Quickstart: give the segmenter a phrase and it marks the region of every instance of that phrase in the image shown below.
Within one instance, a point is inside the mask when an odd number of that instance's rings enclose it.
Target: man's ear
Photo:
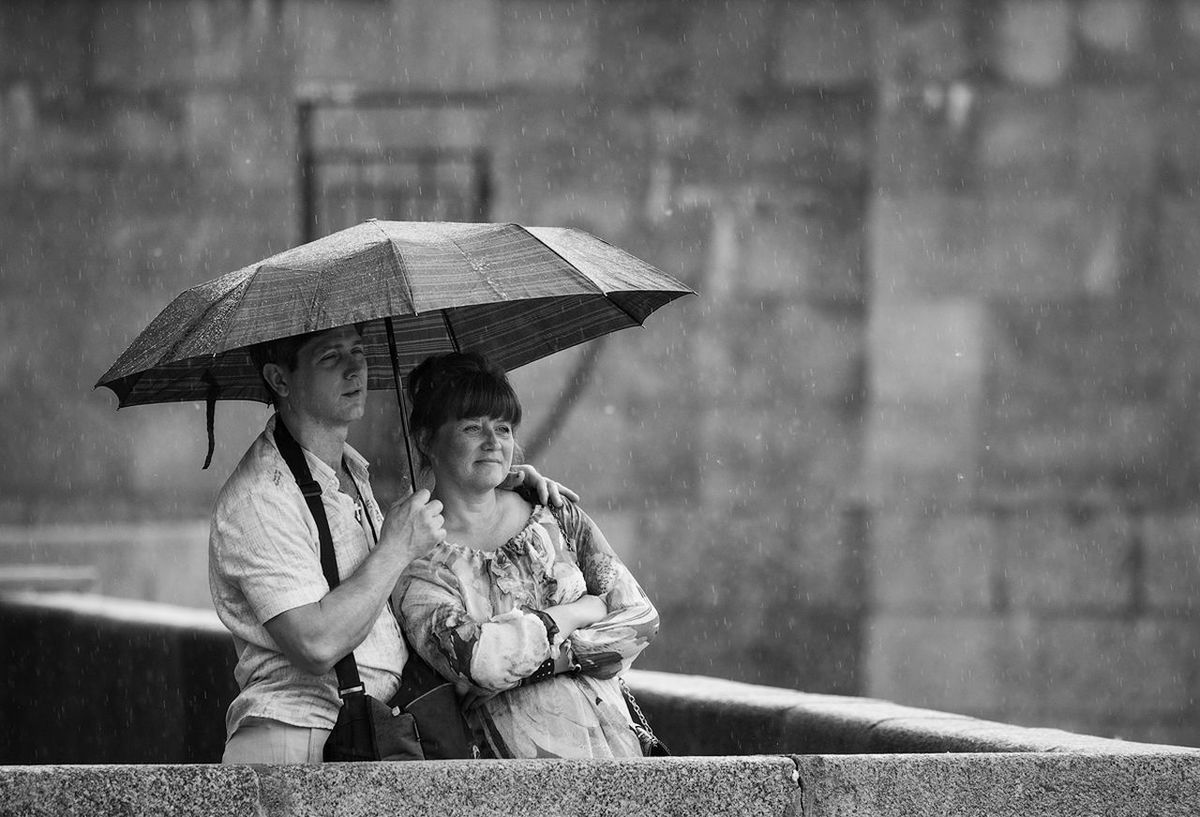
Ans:
[[[280,398],[286,398],[290,392],[290,388],[287,379],[287,372],[283,367],[275,363],[267,363],[263,365],[262,375],[269,388]]]

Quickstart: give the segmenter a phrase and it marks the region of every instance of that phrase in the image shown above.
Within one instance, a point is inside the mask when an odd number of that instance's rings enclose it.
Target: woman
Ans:
[[[504,372],[476,353],[454,353],[427,359],[410,374],[411,429],[423,466],[431,469],[436,482],[433,495],[442,502],[447,539],[405,570],[395,592],[402,627],[411,646],[468,698],[467,721],[496,757],[606,758],[642,755],[620,687],[619,677],[658,631],[658,613],[589,517],[571,502],[554,511],[531,504],[513,491],[498,490],[512,463],[521,405]]]

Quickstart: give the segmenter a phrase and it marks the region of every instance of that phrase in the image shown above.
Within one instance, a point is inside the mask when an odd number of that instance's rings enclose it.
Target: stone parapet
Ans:
[[[1200,749],[1109,739],[1047,728],[1029,728],[928,709],[905,706],[878,699],[836,695],[821,695],[705,677],[641,671],[631,676],[640,703],[649,712],[656,729],[679,753],[699,755],[745,755],[780,751],[809,754],[1034,753],[1078,753],[1104,755],[1173,754],[1192,756],[1200,763]]]
[[[296,766],[85,766],[0,767],[0,815],[120,814],[131,815],[221,815],[229,817],[294,817],[336,814],[351,817],[370,815],[563,815],[692,814],[736,815],[796,813],[796,765],[787,757],[748,757],[582,762],[568,761],[468,761],[342,764]]]
[[[958,754],[954,755],[894,755],[816,756],[796,758],[802,792],[799,814],[809,817],[873,817],[877,815],[903,815],[907,817],[945,817],[949,815],[987,815],[991,817],[1074,817],[1078,815],[1194,815],[1200,792],[1200,755],[1118,754]]]
[[[578,762],[553,760],[338,764],[299,766],[78,766],[0,767],[0,815],[121,814],[133,816],[158,814],[299,817],[314,815],[514,815],[776,815],[780,817],[851,817],[976,815],[1068,817],[1097,814],[1192,815],[1200,790],[1200,754],[1035,754],[762,756]]]

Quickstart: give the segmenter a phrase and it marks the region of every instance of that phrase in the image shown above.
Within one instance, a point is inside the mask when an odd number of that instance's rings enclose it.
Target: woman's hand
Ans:
[[[564,642],[555,657],[554,668],[555,675],[569,673],[578,672],[579,666],[575,661],[569,642]]]
[[[579,502],[579,494],[553,480],[544,477],[530,464],[521,464],[513,467],[510,477],[501,487],[514,488],[524,487],[536,495],[540,504],[549,506],[558,507],[562,505],[565,497],[573,502]]]
[[[594,624],[606,617],[608,613],[606,604],[600,597],[592,595],[584,595],[574,602],[547,607],[543,612],[551,616],[554,620],[559,629],[558,639],[565,640],[576,630]]]

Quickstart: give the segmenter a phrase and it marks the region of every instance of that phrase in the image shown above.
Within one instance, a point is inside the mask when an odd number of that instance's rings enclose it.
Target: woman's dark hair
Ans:
[[[518,426],[522,416],[521,404],[503,369],[478,352],[466,351],[428,357],[411,372],[406,380],[406,390],[411,403],[410,426],[415,438],[420,439],[423,434],[433,435],[444,423],[470,417],[487,417],[505,420]],[[427,455],[420,451],[422,466],[429,466]]]

